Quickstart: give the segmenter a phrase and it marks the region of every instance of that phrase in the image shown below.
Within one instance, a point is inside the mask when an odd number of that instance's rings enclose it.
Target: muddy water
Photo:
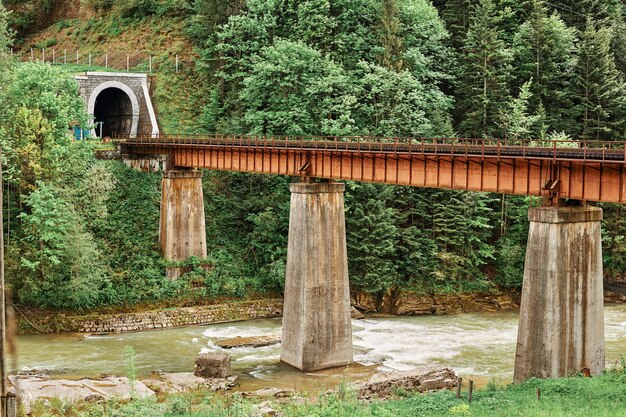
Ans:
[[[224,351],[233,357],[233,373],[241,375],[241,389],[249,390],[275,386],[312,391],[333,386],[340,382],[363,378],[379,370],[406,370],[427,365],[450,365],[460,376],[471,377],[483,382],[493,378],[504,383],[512,379],[518,316],[518,311],[508,312],[462,314],[457,315],[381,318],[353,321],[353,340],[356,364],[350,367],[303,374],[279,363],[279,345],[256,348],[242,348],[223,350],[215,345],[216,340],[238,336],[280,334],[280,319],[273,319],[103,336],[32,335],[20,337],[18,341],[18,368],[44,370],[53,375],[68,377],[108,375],[126,375],[127,367],[124,351],[127,344],[134,347],[137,376],[141,378],[156,370],[176,372],[193,370],[193,359],[202,350]],[[626,355],[626,305],[612,305],[605,308],[606,357],[608,367],[618,361],[621,355]]]

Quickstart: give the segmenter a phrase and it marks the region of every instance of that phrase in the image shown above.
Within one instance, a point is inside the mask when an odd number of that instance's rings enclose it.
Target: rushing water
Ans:
[[[154,370],[176,372],[193,370],[193,359],[202,350],[223,351],[231,355],[233,362],[233,373],[241,375],[242,389],[248,390],[276,386],[310,390],[321,389],[335,385],[340,381],[366,377],[378,370],[406,370],[427,365],[450,365],[460,376],[471,376],[486,380],[493,378],[505,382],[512,379],[518,316],[518,311],[462,314],[445,316],[412,316],[358,320],[353,321],[353,340],[356,364],[350,367],[303,374],[279,362],[279,345],[256,348],[238,348],[225,350],[214,345],[217,340],[231,337],[280,334],[280,319],[272,319],[101,336],[65,335],[31,335],[18,337],[18,369],[47,370],[49,374],[69,377],[126,374],[125,346],[132,345],[135,351],[136,370],[139,377],[144,377]],[[608,366],[612,366],[622,354],[626,356],[626,304],[605,307],[606,358]]]

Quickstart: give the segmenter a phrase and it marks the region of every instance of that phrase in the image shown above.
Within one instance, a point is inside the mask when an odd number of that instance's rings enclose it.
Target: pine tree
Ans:
[[[577,113],[573,100],[572,84],[574,76],[573,70],[576,64],[575,47],[575,31],[567,27],[557,14],[547,15],[548,11],[542,0],[533,0],[533,7],[529,20],[520,26],[514,38],[514,54],[516,66],[515,83],[518,87],[532,79],[530,105],[530,112],[536,112],[541,104],[546,111],[546,122],[549,129],[573,134],[578,131],[575,121]]]
[[[467,12],[472,9],[477,2],[477,0],[448,0],[443,7],[442,16],[451,35],[450,40],[450,45],[457,51],[462,48],[470,25],[470,14]]]
[[[609,10],[616,6],[621,0],[551,0],[549,3],[552,9],[560,14],[567,25],[576,28],[582,32],[585,30],[587,18],[591,18],[595,21],[605,21],[609,16]]]
[[[585,31],[581,33],[579,60],[576,70],[576,99],[581,108],[582,138],[598,140],[603,139],[613,139],[622,121],[617,117],[623,109],[625,88],[623,77],[617,69],[610,47],[611,39],[610,28],[599,28],[593,20],[588,19]]]
[[[492,136],[496,134],[497,119],[504,110],[509,98],[508,78],[511,71],[511,51],[502,39],[503,32],[499,27],[501,16],[497,11],[492,0],[482,0],[472,9],[469,31],[464,45],[459,84],[460,107],[462,111],[462,121],[460,127],[462,134],[466,136]]]
[[[382,26],[382,43],[383,51],[380,59],[382,66],[390,70],[401,71],[403,66],[402,55],[402,41],[399,35],[400,27],[400,23],[398,13],[397,0],[383,0],[382,5],[382,16],[381,20]]]
[[[391,198],[393,194],[393,186],[364,183],[348,183],[346,194],[346,219],[348,254],[351,282],[357,287],[368,291],[381,293],[395,286],[397,282],[396,246],[397,238],[397,229],[395,224],[397,216],[396,212],[391,206]]]

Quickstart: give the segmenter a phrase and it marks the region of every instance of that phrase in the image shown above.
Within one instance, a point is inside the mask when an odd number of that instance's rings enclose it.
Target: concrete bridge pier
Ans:
[[[171,170],[163,172],[162,183],[162,194],[160,220],[159,237],[163,255],[168,261],[184,261],[192,255],[202,259],[207,258],[206,232],[202,183],[202,173],[197,170]],[[183,268],[169,267],[165,269],[169,278],[176,279],[184,272]]]
[[[305,372],[349,364],[353,360],[349,287],[344,208],[344,184],[334,183],[295,183],[290,185],[291,201],[281,349],[281,360]]]
[[[530,225],[525,264],[514,374],[514,381],[520,382],[532,377],[551,378],[573,375],[587,367],[593,375],[603,372],[605,361],[603,303],[603,272],[601,242],[601,229],[602,209],[594,207],[536,207],[529,210]]]

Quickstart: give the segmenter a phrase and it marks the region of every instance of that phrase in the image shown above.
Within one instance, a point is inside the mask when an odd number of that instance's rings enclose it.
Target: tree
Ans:
[[[397,265],[395,261],[397,234],[395,223],[396,214],[394,209],[387,204],[394,193],[392,187],[365,183],[349,183],[346,192],[346,219],[348,254],[351,281],[356,287],[370,292],[383,293],[388,289],[397,285]],[[374,194],[378,198],[371,198]]]
[[[382,0],[382,16],[381,20],[382,28],[382,45],[383,51],[380,60],[382,66],[390,70],[400,71],[403,67],[402,52],[403,48],[401,39],[399,35],[400,25],[398,7],[396,0]]]
[[[461,50],[464,44],[470,24],[470,13],[467,12],[472,9],[478,1],[476,0],[449,0],[444,3],[442,16],[451,35],[450,40],[451,46],[457,51]]]
[[[556,13],[548,16],[548,12],[542,0],[533,0],[532,4],[533,8],[528,20],[519,26],[513,40],[514,60],[516,64],[515,82],[516,86],[520,86],[532,79],[532,84],[530,88],[529,107],[532,112],[537,112],[541,105],[545,110],[547,126],[552,130],[575,134],[578,130],[576,119],[578,112],[573,100],[573,89],[574,69],[576,65],[576,52],[574,43],[576,39],[574,29],[568,28]]]
[[[27,244],[21,258],[21,281],[14,282],[21,300],[34,305],[46,307],[83,309],[97,306],[111,301],[112,287],[105,272],[98,261],[101,256],[91,235],[85,231],[72,206],[60,197],[60,190],[40,182],[37,189],[27,198],[27,203],[30,208],[30,213],[22,213],[21,218],[24,223],[25,234],[23,239]]]
[[[610,46],[611,42],[611,34],[609,28],[599,28],[593,20],[588,19],[586,29],[582,32],[579,47],[579,60],[576,69],[575,87],[576,91],[576,99],[582,110],[582,139],[613,139],[623,121],[619,116],[621,111],[623,111],[625,87],[622,74],[617,70]]]
[[[541,113],[540,114],[530,115],[528,109],[528,102],[532,95],[530,89],[532,82],[528,80],[520,89],[518,97],[512,99],[508,107],[505,112],[501,114],[501,126],[507,139],[511,139],[516,142],[522,139],[526,139],[539,138],[545,115]]]
[[[549,4],[551,8],[560,14],[567,25],[575,28],[582,32],[585,31],[587,19],[590,18],[595,21],[603,21],[609,17],[609,10],[618,4],[621,0],[551,0]]]
[[[492,0],[482,0],[472,9],[469,29],[463,51],[458,88],[458,92],[462,117],[460,129],[464,136],[496,136],[497,119],[504,110],[509,97],[508,81],[511,71],[511,51],[504,42],[502,30],[498,26],[502,19]]]
[[[282,40],[278,40],[271,46],[266,48],[258,55],[249,74],[244,81],[244,87],[240,94],[240,99],[245,107],[245,123],[250,133],[267,134],[306,135],[325,133],[330,134],[345,134],[351,132],[353,123],[350,113],[350,103],[346,96],[349,91],[348,80],[339,67],[312,48],[301,43]],[[347,107],[341,104],[348,103]]]
[[[9,13],[5,7],[4,4],[0,4],[0,60],[2,57],[2,55],[6,54],[8,49],[13,42],[12,37],[12,32],[8,25]]]
[[[429,88],[423,83],[418,80],[407,70],[400,72],[390,71],[378,65],[361,63],[358,74],[358,88],[356,93],[358,105],[354,111],[355,126],[359,128],[359,133],[380,136],[412,136],[416,137],[433,136],[447,130],[445,118],[438,120],[439,124],[434,124],[429,118],[436,114],[447,114],[451,101],[438,88]]]

